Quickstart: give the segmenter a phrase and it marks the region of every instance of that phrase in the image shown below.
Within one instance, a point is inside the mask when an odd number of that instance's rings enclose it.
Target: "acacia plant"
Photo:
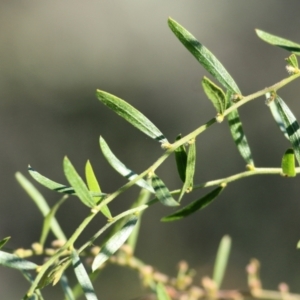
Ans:
[[[202,85],[207,97],[216,109],[216,116],[183,137],[179,135],[173,143],[144,115],[124,100],[101,90],[96,90],[96,96],[100,101],[138,129],[161,144],[163,154],[145,170],[140,174],[135,173],[116,157],[102,136],[99,141],[102,153],[112,168],[128,179],[128,183],[109,194],[102,191],[93,171],[92,165],[87,161],[85,169],[86,181],[83,180],[67,157],[63,159],[63,170],[69,185],[60,184],[42,175],[29,165],[28,172],[39,184],[64,195],[51,209],[43,197],[27,178],[20,173],[16,173],[16,178],[38,207],[44,217],[40,240],[32,244],[32,249],[10,249],[6,247],[10,237],[3,238],[0,242],[0,265],[17,269],[29,281],[29,288],[24,293],[23,299],[44,299],[41,292],[46,285],[60,283],[65,300],[73,300],[84,294],[86,299],[91,300],[98,299],[92,285],[103,268],[111,263],[127,266],[139,272],[143,283],[158,300],[179,299],[192,300],[206,298],[222,299],[239,298],[244,296],[261,298],[278,299],[285,295],[292,298],[300,299],[300,295],[290,295],[286,284],[281,284],[279,292],[263,290],[259,278],[259,264],[255,259],[247,266],[249,287],[248,292],[221,290],[221,284],[225,271],[230,250],[230,237],[225,236],[220,244],[212,277],[205,277],[202,282],[202,287],[192,284],[193,273],[185,262],[180,263],[177,277],[173,279],[154,270],[136,257],[134,253],[143,212],[156,204],[171,206],[172,212],[160,220],[164,222],[179,220],[203,209],[219,196],[230,183],[249,176],[276,174],[288,177],[293,177],[300,172],[300,168],[295,168],[295,159],[300,164],[300,133],[299,126],[291,110],[278,94],[280,89],[300,76],[297,59],[300,54],[300,45],[259,30],[255,31],[262,40],[285,49],[292,53],[286,59],[288,76],[271,86],[246,96],[242,93],[232,77],[214,55],[180,24],[170,18],[167,24],[178,39],[210,74],[214,81],[206,77],[202,78]],[[291,142],[291,148],[284,153],[281,168],[263,168],[256,166],[238,113],[239,107],[261,96],[265,97],[271,113],[285,136]],[[227,119],[232,136],[240,154],[246,163],[246,169],[237,174],[223,178],[194,185],[193,179],[195,171],[196,147],[196,139],[212,125],[225,121]],[[70,237],[66,237],[55,216],[56,212],[70,195],[78,198],[82,204],[90,208],[90,212]],[[170,157],[174,157],[182,184],[178,189],[170,191],[155,171]],[[109,207],[111,202],[135,184],[142,188],[137,198],[128,209],[117,215],[112,215]],[[83,244],[75,247],[75,243],[86,227],[95,218],[105,218],[107,223]],[[185,194],[208,187],[214,187],[211,191],[201,198],[187,204],[182,201]],[[70,287],[65,271],[69,267],[73,268],[78,281],[76,287]],[[33,255],[45,258],[39,266],[29,260]],[[57,239],[51,243],[51,247],[45,246],[50,230]],[[104,232],[106,238],[98,239]],[[106,299],[100,295],[99,299]]]

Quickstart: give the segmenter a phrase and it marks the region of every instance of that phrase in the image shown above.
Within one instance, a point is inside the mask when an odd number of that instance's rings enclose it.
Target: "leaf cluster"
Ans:
[[[44,218],[39,242],[29,251],[0,251],[0,265],[19,270],[31,284],[23,299],[44,299],[41,292],[46,285],[60,282],[66,299],[76,299],[79,293],[84,293],[86,299],[93,300],[98,299],[92,283],[101,269],[115,257],[118,257],[119,249],[125,245],[129,246],[133,256],[143,212],[158,202],[174,210],[162,218],[163,223],[183,219],[205,208],[215,200],[231,182],[249,176],[263,174],[277,174],[293,178],[300,170],[296,165],[296,160],[300,165],[300,130],[296,118],[286,103],[278,94],[278,90],[300,76],[297,58],[300,53],[300,45],[257,29],[256,34],[263,40],[271,44],[285,49],[293,53],[286,59],[289,76],[272,86],[247,96],[244,96],[233,78],[212,52],[196,39],[192,34],[176,21],[170,18],[168,24],[172,32],[184,46],[210,75],[212,79],[205,76],[201,81],[204,92],[216,110],[216,116],[185,136],[178,135],[173,143],[141,112],[125,101],[107,92],[96,90],[96,96],[99,101],[146,135],[160,143],[163,153],[159,158],[140,174],[134,171],[119,159],[113,152],[103,137],[99,137],[99,144],[102,154],[113,169],[129,181],[112,193],[103,192],[90,161],[85,162],[85,179],[81,177],[67,156],[63,161],[63,169],[68,185],[62,184],[48,178],[29,166],[28,171],[34,180],[48,189],[63,194],[62,198],[51,208],[46,200],[27,178],[20,173],[16,173],[17,180],[39,208]],[[283,134],[291,142],[291,148],[284,152],[280,168],[260,168],[255,165],[251,150],[238,111],[239,107],[265,94],[270,111]],[[229,177],[198,184],[193,183],[196,170],[196,143],[202,133],[214,124],[223,122],[226,118],[234,142],[241,157],[245,162],[247,170]],[[72,235],[68,239],[56,218],[55,214],[68,198],[76,196],[80,202],[89,209],[89,213]],[[231,244],[231,237],[225,236],[221,242],[214,268],[212,280],[217,289],[221,286],[228,260]],[[157,174],[160,167],[168,157],[174,157],[181,185],[178,190],[170,190],[161,177]],[[137,185],[141,190],[137,198],[128,209],[117,215],[112,214],[110,203],[133,185]],[[96,217],[103,217],[107,220],[106,224],[102,227],[80,247],[75,247],[75,243],[86,227]],[[158,300],[170,300],[172,297],[163,281],[153,281],[151,288],[156,294]],[[189,203],[183,204],[185,195],[207,187],[215,187],[211,191]],[[69,266],[73,267],[81,292],[69,286],[65,271]],[[51,230],[59,242],[55,249],[47,249],[45,246]],[[48,260],[40,266],[24,258],[34,255],[44,255]],[[108,236],[95,246],[95,241],[109,229]],[[0,241],[0,248],[4,249],[9,240],[8,236]],[[89,263],[82,261],[86,255],[89,259]]]

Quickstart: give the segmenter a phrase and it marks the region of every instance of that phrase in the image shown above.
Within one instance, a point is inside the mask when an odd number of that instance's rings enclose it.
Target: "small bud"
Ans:
[[[35,254],[39,255],[43,253],[43,246],[39,243],[35,242],[37,243],[33,243],[31,246],[33,250],[35,253]]]
[[[100,247],[99,246],[95,246],[90,249],[90,253],[94,256],[96,256],[100,251]]]
[[[234,94],[231,96],[231,101],[235,103],[241,100],[243,97],[241,94],[236,94],[238,93]]]
[[[247,164],[246,167],[246,169],[250,171],[254,171],[255,169],[254,165],[250,164]]]
[[[283,282],[279,284],[278,288],[281,293],[289,293],[289,286],[285,283]]]
[[[224,116],[221,114],[217,114],[215,118],[218,123],[222,123],[224,119]]]
[[[275,98],[275,95],[277,95],[273,92],[271,93],[267,93],[266,95],[266,99],[265,103],[268,107]]]
[[[60,248],[66,243],[64,242],[66,241],[62,240],[56,239],[58,240],[54,240],[51,242],[51,246],[54,248]]]
[[[161,146],[162,149],[166,150],[170,148],[171,148],[172,145],[171,144],[167,142],[168,143],[162,143]]]
[[[296,68],[290,65],[288,65],[287,64],[286,69],[289,75],[293,75],[299,73],[299,69]]]

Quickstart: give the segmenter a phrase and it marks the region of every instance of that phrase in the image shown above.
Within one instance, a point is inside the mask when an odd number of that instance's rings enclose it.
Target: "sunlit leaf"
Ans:
[[[209,79],[210,78],[204,77],[202,80],[202,86],[204,90],[205,93],[216,109],[218,113],[222,115],[225,110],[227,105],[226,102],[226,98],[224,93],[222,89],[220,88]]]
[[[157,299],[160,300],[171,300],[170,296],[168,294],[164,285],[160,282],[158,283],[157,283],[156,287],[156,291]]]
[[[155,174],[152,177],[152,185],[155,191],[155,194],[157,198],[163,205],[170,206],[178,206],[179,204],[171,195],[169,190],[161,179]]]
[[[214,282],[217,284],[218,288],[220,288],[223,280],[227,265],[231,247],[231,239],[229,236],[225,235],[222,239],[219,246],[214,266],[213,277]]]
[[[292,112],[283,100],[277,95],[276,95],[274,100],[273,100],[275,104],[279,114],[282,120],[290,141],[294,150],[295,155],[298,162],[300,165],[300,132],[299,125],[293,113]]]
[[[184,194],[184,193],[189,192],[192,190],[193,186],[193,182],[195,170],[196,158],[196,145],[195,140],[192,140],[190,143],[187,158],[187,163],[186,174],[186,178],[179,197],[178,202],[180,202]]]
[[[182,43],[194,56],[207,71],[227,89],[233,94],[241,94],[241,92],[233,79],[227,71],[215,56],[204,46],[189,32],[173,19],[169,18],[168,22],[169,26],[174,33],[177,37]],[[232,135],[240,153],[247,163],[253,165],[253,161],[251,157],[250,147],[247,142],[246,136],[244,134],[237,110],[235,110],[228,115],[228,118]],[[230,106],[231,100],[225,102],[229,103],[226,108]]]
[[[102,247],[100,252],[95,258],[92,265],[92,270],[94,271],[97,269],[119,249],[126,241],[132,232],[138,220],[138,218],[134,216],[132,216],[123,227],[108,240]]]
[[[89,160],[88,160],[85,167],[85,172],[87,184],[90,191],[101,194],[101,189],[97,179],[95,175],[91,164]],[[112,218],[112,216],[109,209],[107,205],[106,205],[102,207],[101,211],[108,219]],[[93,197],[95,202],[98,203],[98,201],[102,198],[100,197]]]
[[[91,281],[86,270],[85,269],[76,251],[72,251],[72,263],[76,277],[84,292],[84,294],[87,300],[96,300],[98,299],[95,292]]]
[[[76,193],[76,194],[81,201],[82,203],[91,208],[93,208],[96,204],[96,203],[90,193],[86,185],[82,179],[78,174],[68,158],[66,157],[65,156],[63,164],[64,170],[65,175],[70,184],[74,189]]]
[[[42,175],[34,169],[29,165],[28,168],[29,174],[38,182],[42,185],[50,189],[61,193],[70,194],[75,194],[73,187],[69,187],[65,185],[58,183]]]
[[[40,243],[43,247],[45,242],[51,227],[51,224],[54,218],[55,214],[58,209],[64,202],[67,198],[67,196],[64,196],[63,198],[54,205],[46,216],[44,220],[43,225],[42,232],[40,240]]]
[[[298,44],[289,40],[270,34],[261,30],[256,29],[256,32],[258,36],[259,37],[264,41],[272,45],[274,45],[282,48],[286,50],[294,53],[298,55],[300,55],[300,44]]]
[[[109,163],[116,171],[129,180],[132,180],[138,176],[135,172],[126,167],[113,153],[106,142],[101,136],[100,139],[100,147],[104,156]],[[139,186],[148,190],[152,193],[154,193],[153,187],[149,185],[144,179],[140,179],[135,183]]]
[[[35,269],[39,266],[34,263],[19,257],[17,255],[5,252],[4,252],[0,250],[0,265],[6,266],[7,267],[14,268],[22,270],[26,270]]]
[[[226,88],[236,93],[241,94],[241,93],[237,85],[233,79],[224,67],[214,55],[204,46],[188,31],[173,19],[169,18],[168,21],[169,27],[181,42],[191,53],[208,72]]]
[[[289,177],[294,177],[296,176],[295,163],[295,157],[294,150],[292,149],[288,149],[285,153],[282,159],[281,168],[282,166],[282,172],[284,176]]]
[[[35,203],[41,212],[44,217],[49,213],[50,209],[45,199],[41,194],[32,184],[26,177],[21,174],[22,173],[16,172],[15,176],[18,181],[23,188],[25,190]],[[66,238],[60,226],[55,218],[52,218],[51,224],[50,226],[53,233],[55,235],[57,239],[61,240],[66,241]]]
[[[224,186],[220,186],[215,189],[203,197],[191,203],[179,210],[172,214],[162,218],[161,221],[166,222],[178,220],[186,217],[201,209],[205,208],[207,206],[222,192],[225,187],[225,184]]]
[[[113,95],[103,91],[97,89],[96,94],[97,98],[104,104],[130,123],[144,133],[150,137],[164,144],[168,144],[168,140],[166,138],[162,133],[151,121],[135,108],[128,103],[121,99]]]
[[[187,161],[187,157],[186,150],[184,145],[182,145],[175,149],[175,156],[177,168],[179,176],[183,183],[184,181],[185,183],[186,173]],[[181,139],[181,135],[178,135],[176,139],[176,141],[180,140]]]

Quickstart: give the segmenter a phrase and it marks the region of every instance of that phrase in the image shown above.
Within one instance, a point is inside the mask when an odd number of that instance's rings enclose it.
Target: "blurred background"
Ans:
[[[0,161],[1,165],[0,212],[0,238],[12,236],[8,246],[14,248],[22,247],[26,248],[39,239],[42,219],[38,210],[16,181],[14,175],[17,170],[27,175],[28,164],[55,181],[66,183],[62,169],[63,156],[67,155],[82,176],[86,160],[90,159],[104,192],[112,192],[127,182],[110,168],[100,152],[98,139],[102,134],[114,153],[128,166],[138,172],[143,171],[163,153],[159,145],[116,115],[96,99],[95,90],[99,88],[126,100],[145,114],[172,142],[179,133],[185,135],[213,117],[216,112],[205,96],[200,85],[201,78],[207,73],[173,35],[167,25],[167,18],[171,16],[191,32],[216,55],[237,82],[245,96],[275,83],[287,76],[284,59],[289,53],[260,41],[254,32],[255,27],[300,43],[299,0],[281,1],[264,0],[240,1],[170,1],[82,1],[76,0],[54,1],[9,1],[0,2],[0,79]],[[257,176],[232,183],[212,205],[184,220],[172,223],[161,223],[160,218],[172,212],[167,208],[156,204],[144,214],[140,238],[136,254],[143,261],[168,274],[175,275],[177,263],[184,258],[197,271],[196,284],[203,275],[211,275],[212,267],[219,242],[223,235],[229,234],[233,240],[230,264],[224,283],[225,288],[245,288],[247,283],[245,267],[252,257],[259,259],[262,265],[261,277],[265,288],[274,290],[282,280],[289,283],[293,292],[300,292],[300,254],[296,247],[300,234],[299,179],[286,179],[279,176]],[[212,127],[197,139],[197,165],[195,182],[199,183],[228,176],[245,170],[245,164],[236,149],[229,132],[227,122]],[[260,167],[279,167],[282,155],[289,145],[273,121],[264,99],[260,98],[242,107],[240,113],[256,165]],[[102,299],[127,300],[144,294],[136,273],[116,267],[109,267],[95,286]],[[0,292],[2,299],[20,299],[29,284],[14,270],[0,268]],[[89,211],[72,196],[56,214],[69,237]],[[174,161],[171,156],[157,172],[172,190],[181,186]],[[299,82],[294,82],[278,92],[300,118],[299,93]],[[139,189],[133,188],[114,201],[110,207],[115,215],[127,208],[137,195]],[[99,216],[86,230],[78,242],[78,246],[92,235],[104,224],[105,220]],[[52,206],[59,199],[59,195],[35,184]],[[59,289],[46,289],[46,299],[62,298]],[[197,191],[185,199],[185,204],[209,191]]]

